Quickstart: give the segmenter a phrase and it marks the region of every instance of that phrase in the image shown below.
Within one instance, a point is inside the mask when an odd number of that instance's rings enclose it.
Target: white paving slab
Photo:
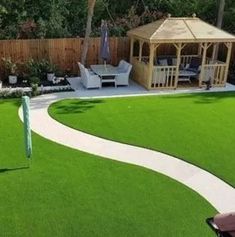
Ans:
[[[122,93],[126,90],[130,90],[131,87],[127,89],[122,88],[118,93],[117,88],[114,90],[109,88],[105,89],[88,91],[82,90],[78,90],[74,92],[59,93],[44,95],[31,99],[31,126],[33,131],[48,139],[63,145],[89,153],[107,158],[144,167],[166,175],[178,181],[192,189],[198,193],[211,203],[219,212],[228,212],[235,211],[235,189],[212,174],[201,169],[184,161],[159,152],[107,140],[84,133],[68,127],[56,121],[48,115],[48,108],[50,104],[59,100],[67,98],[76,98],[105,97],[143,95],[143,94],[148,95],[151,93],[129,93]],[[22,120],[22,112],[20,107],[19,114]],[[234,86],[230,86],[229,90],[234,90]],[[162,93],[158,92],[153,94],[159,95]],[[104,91],[108,92],[108,96]]]

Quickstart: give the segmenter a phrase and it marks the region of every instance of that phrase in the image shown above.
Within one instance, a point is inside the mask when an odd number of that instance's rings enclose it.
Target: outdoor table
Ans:
[[[105,65],[101,65],[101,64],[99,65],[92,65],[90,66],[92,71],[96,74],[100,76],[101,80],[101,84],[106,83],[110,83],[110,82],[114,83],[114,84],[116,88],[116,84],[115,75],[116,77],[119,73],[116,67],[113,66],[109,64]]]
[[[179,72],[179,76],[178,81],[187,81],[191,83],[191,82],[190,78],[198,75],[196,74],[198,73],[196,73],[192,71],[184,70],[180,70]]]

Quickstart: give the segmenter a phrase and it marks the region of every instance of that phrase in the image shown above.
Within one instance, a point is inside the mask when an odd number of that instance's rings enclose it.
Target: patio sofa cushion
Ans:
[[[166,59],[159,59],[159,64],[162,66],[168,66],[168,60]]]
[[[173,66],[171,65],[175,66],[176,64],[176,57],[172,55],[163,55],[165,56],[160,56],[156,59],[155,64],[155,65],[168,66]]]
[[[201,64],[201,58],[197,57],[193,57],[191,60],[190,65],[189,63],[189,68],[192,69],[198,69]]]
[[[185,69],[188,71],[189,71],[199,74],[201,70],[201,60],[202,62],[201,58],[197,57],[194,57],[190,60],[192,61],[188,64],[187,64]]]

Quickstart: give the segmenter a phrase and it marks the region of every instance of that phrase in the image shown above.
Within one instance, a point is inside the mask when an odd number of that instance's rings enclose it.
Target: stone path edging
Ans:
[[[184,161],[159,152],[112,141],[93,136],[66,126],[58,122],[49,116],[48,111],[49,105],[59,100],[67,98],[78,98],[78,94],[75,92],[69,92],[65,93],[59,93],[44,95],[31,99],[31,127],[33,131],[46,138],[60,144],[82,151],[103,157],[103,158],[115,160],[144,167],[163,174],[172,178],[187,186],[201,195],[209,202],[220,212],[228,212],[235,211],[235,189],[226,183],[210,173]],[[22,120],[22,112],[20,107],[19,114]]]

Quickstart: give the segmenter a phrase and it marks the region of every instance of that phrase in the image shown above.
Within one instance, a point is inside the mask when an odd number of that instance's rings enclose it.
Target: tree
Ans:
[[[222,28],[223,20],[225,5],[225,0],[219,0],[219,4],[217,18],[217,27]]]
[[[217,17],[217,21],[216,25],[218,28],[222,28],[223,19],[225,7],[225,0],[217,0],[219,1],[218,10]],[[215,47],[214,50],[213,58],[215,61],[218,57],[219,48],[219,44],[215,44],[214,47]]]
[[[91,30],[91,26],[92,20],[94,13],[94,9],[96,1],[97,0],[88,0],[88,11],[87,18],[86,31],[83,46],[82,54],[81,59],[81,63],[84,64],[85,64],[89,45]]]

